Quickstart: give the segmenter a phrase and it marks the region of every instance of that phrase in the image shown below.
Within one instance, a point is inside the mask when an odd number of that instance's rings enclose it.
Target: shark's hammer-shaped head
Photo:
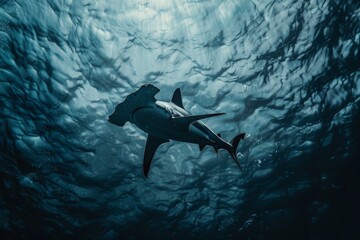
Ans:
[[[132,113],[137,109],[148,105],[155,102],[156,100],[154,96],[160,91],[158,88],[151,84],[145,84],[140,87],[137,91],[128,95],[124,101],[116,106],[115,111],[109,117],[108,121],[113,124],[120,126],[122,126],[128,121],[132,121]]]

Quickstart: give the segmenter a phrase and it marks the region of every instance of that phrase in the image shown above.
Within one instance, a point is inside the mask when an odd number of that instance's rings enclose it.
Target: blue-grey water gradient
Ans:
[[[0,0],[0,233],[1,239],[182,239],[360,239],[360,167],[359,162],[360,108],[360,1],[318,0],[269,0],[179,1],[157,0],[96,1],[86,0]],[[148,179],[141,173],[146,134],[132,124],[126,124],[122,129],[106,121],[119,102],[144,83],[151,83],[160,89],[157,99],[169,101],[175,88],[181,88],[185,108],[195,114],[226,112],[224,116],[208,119],[203,121],[227,140],[242,132],[246,132],[246,139],[239,144],[238,155],[244,170],[240,171],[227,152],[216,153],[210,146],[200,152],[197,145],[175,142],[164,144],[157,150]]]

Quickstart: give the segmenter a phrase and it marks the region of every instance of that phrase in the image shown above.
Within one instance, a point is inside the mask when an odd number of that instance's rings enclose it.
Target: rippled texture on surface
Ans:
[[[178,239],[182,238],[219,239],[359,239],[359,197],[360,71],[360,10],[358,1],[259,1],[192,1],[188,0],[176,1],[85,1],[49,1],[1,0],[0,5],[0,144],[1,148],[0,171],[0,231],[2,238],[31,239],[135,239],[139,238]],[[245,172],[240,172],[226,152],[215,153],[210,147],[201,152],[196,145],[174,142],[162,145],[157,152],[148,179],[143,178],[141,168],[146,135],[135,126],[127,123],[123,129],[109,124],[107,118],[117,104],[144,83],[151,83],[162,89],[156,98],[168,101],[176,87],[182,88],[185,107],[194,113],[228,112],[225,116],[206,120],[206,124],[229,140],[237,133],[245,131],[248,135],[237,150]]]

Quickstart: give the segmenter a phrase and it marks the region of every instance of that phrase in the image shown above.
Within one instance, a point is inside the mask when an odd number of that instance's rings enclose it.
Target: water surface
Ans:
[[[0,140],[1,148],[0,171],[0,232],[3,239],[141,239],[145,238],[170,239],[359,239],[359,196],[360,72],[360,10],[358,1],[296,1],[292,0],[182,1],[102,1],[78,0],[49,1],[1,0],[0,5]],[[158,100],[169,100],[177,87],[182,88],[184,107],[195,114],[226,112],[224,116],[203,121],[227,140],[241,132],[246,132],[246,140],[239,145],[238,156],[245,171],[241,173],[227,152],[217,154],[210,146],[200,152],[197,145],[174,142],[162,145],[157,151],[148,179],[142,176],[142,159],[147,135],[134,125],[127,124],[122,128],[109,124],[106,119],[113,111],[115,106],[144,83],[151,83],[160,89]]]

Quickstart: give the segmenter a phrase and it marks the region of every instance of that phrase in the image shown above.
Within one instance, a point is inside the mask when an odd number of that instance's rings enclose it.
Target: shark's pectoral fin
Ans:
[[[199,143],[199,147],[200,151],[202,151],[206,145],[200,144]]]
[[[217,116],[225,114],[226,113],[213,113],[213,114],[195,115],[185,116],[179,117],[175,117],[171,118],[172,123],[173,121],[174,126],[184,126],[188,127],[192,122],[200,120],[206,118]]]
[[[145,149],[143,165],[143,171],[146,178],[148,175],[148,174],[152,160],[157,149],[162,143],[169,142],[169,140],[163,139],[150,135],[149,135],[147,139],[147,141]]]
[[[184,109],[183,103],[182,102],[182,98],[180,88],[177,88],[174,92],[171,101],[172,102],[178,106]]]

